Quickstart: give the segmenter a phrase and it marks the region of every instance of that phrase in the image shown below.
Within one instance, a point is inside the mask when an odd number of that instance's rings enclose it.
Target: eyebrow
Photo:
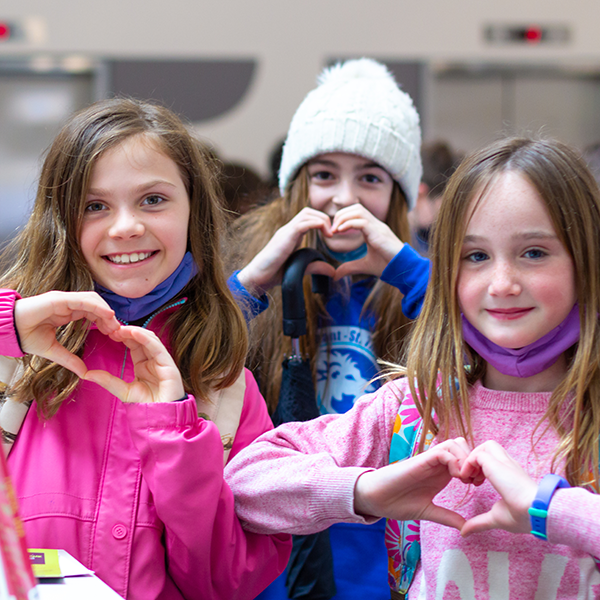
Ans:
[[[339,168],[340,165],[334,161],[329,160],[320,158],[317,158],[309,161],[309,165],[317,164],[332,167]],[[385,170],[382,166],[374,162],[369,162],[355,167],[354,171],[359,171],[364,169],[375,168]]]
[[[159,179],[148,182],[140,185],[133,189],[135,193],[142,193],[152,188],[160,185],[164,185],[175,188],[177,186],[170,181]],[[108,190],[101,188],[90,188],[88,191],[88,195],[93,195],[102,197],[110,194]]]
[[[511,239],[518,240],[557,240],[558,236],[554,232],[550,233],[546,231],[538,231],[534,230],[532,231],[527,231],[511,236]],[[484,241],[488,238],[484,236],[472,235],[466,235],[464,238],[463,243],[475,243]]]

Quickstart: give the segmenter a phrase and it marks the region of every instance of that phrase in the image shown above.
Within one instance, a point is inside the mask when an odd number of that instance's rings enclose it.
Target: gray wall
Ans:
[[[440,83],[440,75],[448,65],[490,64],[598,69],[600,62],[600,3],[593,0],[538,0],[486,2],[479,0],[423,0],[414,3],[407,0],[303,0],[297,3],[284,0],[225,0],[218,2],[179,0],[104,0],[96,3],[71,0],[13,0],[10,6],[3,4],[1,17],[17,22],[23,33],[21,40],[0,44],[0,58],[31,56],[70,59],[72,69],[130,60],[236,61],[254,64],[252,75],[239,99],[222,114],[196,124],[199,132],[209,138],[226,158],[247,161],[265,174],[268,154],[274,142],[284,134],[297,104],[314,85],[317,72],[333,58],[366,55],[392,62],[420,63],[424,65],[422,114],[427,138],[450,132],[447,122],[454,122],[460,132],[465,126],[455,120],[464,104],[460,98],[455,108],[448,80]],[[485,41],[484,30],[491,24],[528,24],[565,25],[571,34],[568,43],[532,46],[491,44]],[[487,98],[481,89],[472,99]],[[439,116],[445,112],[450,115],[445,121]],[[578,123],[575,128],[589,129]]]

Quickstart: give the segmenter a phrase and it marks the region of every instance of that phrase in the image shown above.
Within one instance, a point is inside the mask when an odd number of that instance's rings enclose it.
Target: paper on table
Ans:
[[[94,575],[94,572],[88,569],[76,559],[63,549],[29,549],[29,553],[36,578],[47,578],[70,577]]]
[[[39,595],[39,600],[123,600],[123,598],[85,567],[76,559],[71,556],[64,550],[57,550],[64,577],[54,579],[44,578],[39,581],[36,589]]]
[[[59,548],[58,552],[60,568],[63,577],[69,577],[87,575],[94,575],[94,571],[88,569],[81,563],[67,552]]]

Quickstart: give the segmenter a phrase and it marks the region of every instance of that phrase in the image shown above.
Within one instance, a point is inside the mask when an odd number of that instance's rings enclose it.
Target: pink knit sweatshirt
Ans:
[[[376,392],[362,397],[348,413],[337,415],[328,415],[306,423],[287,424],[265,434],[235,457],[226,468],[226,478],[236,498],[236,510],[246,530],[263,533],[281,532],[308,533],[323,529],[336,522],[372,522],[353,512],[353,497],[356,480],[364,472],[388,464],[390,440],[400,400],[408,389],[407,379],[400,379],[385,385]],[[542,541],[529,534],[513,534],[500,530],[479,533],[463,539],[457,530],[430,522],[421,523],[421,563],[409,594],[411,600],[424,598],[441,600],[574,599],[600,598],[600,576],[590,555],[600,556],[600,496],[580,488],[557,490],[551,503],[547,523],[548,541]],[[558,440],[554,431],[547,431],[531,450],[531,434],[548,406],[551,393],[526,393],[491,391],[477,383],[472,391],[471,406],[475,446],[487,440],[497,440],[537,481],[551,470],[549,464]],[[467,519],[490,509],[500,496],[488,482],[476,488],[454,480],[435,498],[436,504],[453,509]]]

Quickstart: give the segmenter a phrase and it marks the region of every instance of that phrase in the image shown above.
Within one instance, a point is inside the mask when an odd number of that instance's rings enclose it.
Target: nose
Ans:
[[[141,218],[132,209],[123,208],[115,213],[114,217],[109,229],[109,236],[116,239],[128,239],[142,236],[145,232],[145,227]]]
[[[522,290],[519,277],[518,269],[508,261],[498,260],[493,270],[488,292],[493,296],[501,296],[518,295]]]
[[[333,202],[339,209],[359,202],[358,194],[352,182],[341,180],[337,186],[334,192]]]

